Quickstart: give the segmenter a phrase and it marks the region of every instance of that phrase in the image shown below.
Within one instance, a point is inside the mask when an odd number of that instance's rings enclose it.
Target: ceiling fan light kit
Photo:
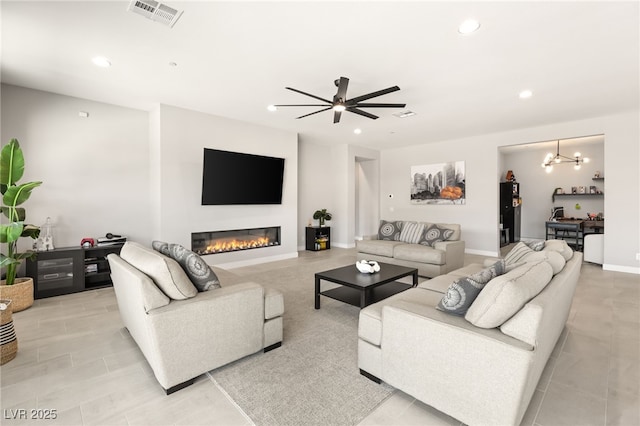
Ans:
[[[291,87],[286,87],[286,89],[302,94],[323,102],[322,104],[289,104],[271,105],[275,109],[282,107],[324,107],[321,109],[295,118],[299,119],[322,112],[330,110],[334,110],[334,124],[340,121],[342,112],[346,111],[372,119],[377,119],[377,116],[361,109],[362,108],[404,108],[407,104],[393,103],[365,103],[361,102],[372,98],[377,97],[400,90],[399,86],[395,86],[349,99],[346,96],[349,80],[347,77],[341,77],[333,82],[338,88],[333,100],[329,100]]]
[[[557,150],[555,155],[548,153],[545,158],[541,165],[547,173],[551,173],[553,169],[553,163],[559,164],[564,163],[572,163],[575,170],[579,170],[582,163],[587,163],[590,161],[589,158],[583,157],[580,152],[576,152],[573,157],[570,157],[559,154],[559,139],[557,142]]]

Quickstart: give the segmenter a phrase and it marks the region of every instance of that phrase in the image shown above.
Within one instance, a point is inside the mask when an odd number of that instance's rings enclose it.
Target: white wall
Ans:
[[[573,196],[557,197],[553,203],[551,196],[557,186],[563,188],[566,193],[570,193],[572,186],[585,186],[588,192],[590,186],[594,185],[600,190],[604,191],[604,182],[591,179],[596,171],[600,171],[605,177],[604,162],[604,143],[598,143],[578,144],[563,148],[562,142],[559,149],[562,155],[572,156],[574,152],[579,151],[586,157],[590,159],[589,163],[584,163],[579,170],[575,170],[572,164],[564,163],[554,166],[552,172],[548,173],[540,165],[550,149],[532,147],[524,151],[509,152],[504,154],[504,165],[502,169],[502,182],[508,170],[512,170],[520,185],[520,191],[523,202],[522,206],[521,239],[545,239],[545,231],[544,222],[550,217],[552,206],[562,206],[566,217],[586,218],[587,213],[604,213],[604,196]],[[581,205],[580,211],[575,208],[576,202]]]
[[[4,84],[1,87],[2,114],[1,119],[1,135],[3,145],[14,137],[19,140],[25,156],[25,175],[21,181],[41,180],[44,184],[32,192],[32,196],[25,204],[28,222],[41,226],[48,216],[52,218],[54,243],[56,247],[79,246],[83,237],[102,237],[108,232],[126,235],[132,239],[148,242],[151,238],[149,183],[148,126],[148,112]],[[89,112],[89,118],[79,118],[79,111]],[[30,247],[32,240],[22,239],[20,244]]]
[[[102,237],[108,232],[126,235],[129,239],[148,244],[156,238],[189,246],[191,232],[271,226],[281,226],[282,245],[275,247],[206,256],[208,262],[231,266],[297,256],[297,235],[298,159],[296,134],[163,105],[148,112],[9,85],[1,85],[1,136],[4,144],[14,137],[19,139],[26,158],[25,180],[42,180],[44,184],[33,191],[31,199],[25,203],[29,221],[40,226],[49,215],[53,221],[54,244],[59,247],[78,246],[83,237]],[[283,204],[270,206],[200,206],[203,147],[283,157],[285,161]],[[79,118],[78,111],[89,111],[89,118]],[[30,241],[22,239],[23,248],[30,247]]]
[[[462,227],[462,236],[466,242],[467,252],[492,255],[497,255],[499,251],[498,228],[498,176],[502,176],[503,160],[498,152],[498,147],[547,140],[562,139],[585,135],[605,134],[604,156],[606,176],[604,184],[606,224],[604,269],[640,273],[639,262],[635,260],[636,253],[640,253],[640,148],[640,122],[638,110],[626,113],[493,134],[410,147],[384,150],[381,155],[381,190],[380,194],[381,218],[460,223]],[[460,160],[466,161],[466,184],[467,192],[466,205],[455,206],[413,205],[409,203],[409,169],[413,165]],[[387,194],[395,194],[393,199],[388,199]],[[531,167],[541,169],[538,162]]]
[[[325,208],[334,215],[332,220],[324,223],[332,228],[345,219],[336,214],[336,202],[335,191],[336,185],[334,165],[332,161],[332,151],[330,147],[301,140],[298,145],[299,170],[298,183],[299,190],[298,199],[298,248],[303,251],[305,247],[305,235],[304,228],[309,225],[318,226],[318,221],[312,219],[314,211]],[[332,234],[332,244],[334,244],[334,235]]]
[[[298,155],[297,134],[166,105],[160,105],[158,139],[150,142],[159,148],[159,168],[153,170],[153,182],[160,181],[159,198],[152,207],[159,216],[159,233],[154,237],[161,240],[179,243],[190,248],[192,232],[227,230],[275,226],[281,226],[281,245],[265,248],[204,256],[208,263],[233,266],[251,263],[258,258],[262,261],[297,256],[297,241]],[[285,166],[282,205],[249,205],[201,206],[203,148],[210,148],[261,155],[277,156],[285,159]]]

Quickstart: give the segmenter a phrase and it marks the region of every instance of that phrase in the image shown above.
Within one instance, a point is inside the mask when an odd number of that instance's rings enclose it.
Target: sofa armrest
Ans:
[[[481,330],[468,323],[462,318],[436,311],[433,307],[400,301],[383,308],[382,361],[383,381],[446,413],[467,424],[518,424],[528,404],[529,385],[535,387],[536,383],[528,384],[530,367],[536,354],[528,344],[504,335],[497,330]]]
[[[461,240],[456,240],[454,241],[439,241],[434,244],[434,248],[445,252],[446,266],[444,273],[447,273],[464,266],[465,241]]]
[[[264,290],[259,284],[248,282],[199,293],[195,297],[185,300],[174,300],[168,305],[149,311],[146,320],[146,327],[150,337],[150,343],[157,363],[153,373],[165,389],[192,378],[206,371],[262,349],[265,308]]]

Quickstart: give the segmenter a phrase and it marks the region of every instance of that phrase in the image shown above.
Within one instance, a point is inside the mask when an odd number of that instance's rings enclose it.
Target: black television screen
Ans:
[[[202,205],[268,204],[281,204],[284,172],[284,158],[279,158],[204,148],[203,164]]]

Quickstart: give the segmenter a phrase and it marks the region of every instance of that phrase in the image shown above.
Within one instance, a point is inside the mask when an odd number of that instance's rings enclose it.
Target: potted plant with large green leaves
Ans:
[[[318,220],[319,220],[319,226],[323,228],[325,220],[329,220],[333,219],[331,213],[327,212],[327,209],[322,209],[314,212],[313,217],[313,219]]]
[[[23,177],[25,165],[24,156],[17,139],[14,138],[0,150],[0,190],[2,197],[1,213],[9,220],[0,224],[0,242],[3,246],[0,255],[0,266],[6,278],[0,281],[0,299],[8,299],[12,300],[13,313],[30,307],[33,303],[33,280],[29,278],[16,278],[17,270],[22,261],[36,254],[32,251],[18,252],[18,241],[20,237],[38,238],[40,231],[39,227],[25,223],[26,215],[25,209],[19,206],[29,198],[33,189],[41,185],[40,181],[19,184],[18,181]]]

